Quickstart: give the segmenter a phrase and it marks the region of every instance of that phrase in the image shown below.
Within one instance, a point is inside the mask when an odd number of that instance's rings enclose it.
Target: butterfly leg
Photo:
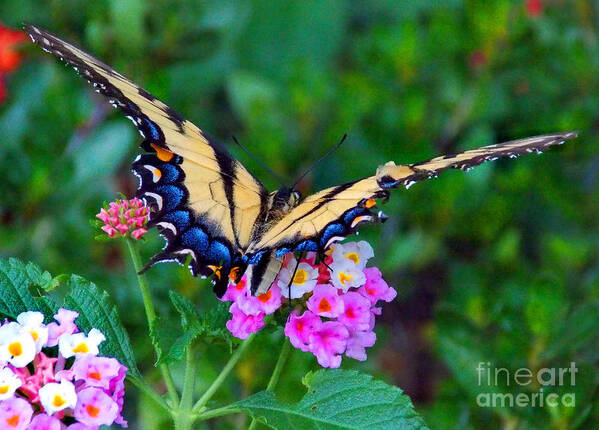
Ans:
[[[292,301],[291,292],[291,286],[293,282],[299,265],[301,260],[305,257],[305,252],[301,252],[299,258],[298,258],[294,269],[287,286],[288,292],[289,301],[288,302],[288,311],[287,320],[289,319],[291,312],[291,299]]]

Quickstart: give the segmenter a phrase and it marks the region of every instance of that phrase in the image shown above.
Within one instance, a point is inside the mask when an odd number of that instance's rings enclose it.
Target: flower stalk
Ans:
[[[156,316],[147,281],[145,275],[139,273],[142,269],[141,259],[136,247],[131,238],[127,238],[126,241],[134,266],[145,309],[149,329],[151,329],[153,321],[155,320]],[[178,393],[173,380],[170,370],[166,364],[161,364],[159,368],[166,386],[169,398],[170,406],[175,407],[179,401]]]

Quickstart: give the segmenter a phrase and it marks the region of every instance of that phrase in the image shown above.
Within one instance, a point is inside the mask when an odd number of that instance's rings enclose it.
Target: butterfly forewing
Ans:
[[[262,184],[237,161],[198,128],[148,92],[91,55],[48,32],[31,25],[26,25],[25,30],[33,41],[71,66],[131,119],[145,139],[141,146],[151,154],[140,155],[133,165],[133,170],[140,179],[138,194],[154,207],[150,223],[158,226],[167,240],[166,248],[148,263],[174,260],[183,263],[191,258],[190,268],[193,274],[212,275],[220,295],[224,291],[230,270],[240,261],[241,254],[250,242],[259,219],[264,216],[268,195]]]

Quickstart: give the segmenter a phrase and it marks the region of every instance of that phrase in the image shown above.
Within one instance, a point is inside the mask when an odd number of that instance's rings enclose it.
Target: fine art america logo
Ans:
[[[520,368],[512,372],[508,368],[493,367],[490,362],[479,362],[476,370],[478,377],[478,386],[482,388],[476,399],[478,406],[483,407],[555,407],[560,406],[575,407],[575,392],[553,392],[556,387],[574,387],[578,370],[575,363],[571,362],[569,367],[561,368],[543,368],[533,371],[528,368]],[[512,391],[516,388],[515,392],[501,392],[501,388]]]

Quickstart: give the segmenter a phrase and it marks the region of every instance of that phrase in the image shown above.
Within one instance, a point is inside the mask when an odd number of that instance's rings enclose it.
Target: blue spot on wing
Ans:
[[[210,244],[209,249],[205,252],[206,260],[217,263],[221,263],[225,266],[229,266],[231,262],[231,255],[228,247],[221,243],[222,242],[214,241]]]
[[[244,260],[248,260],[246,261],[249,265],[250,264],[254,265],[259,263],[265,253],[265,251],[261,251],[257,253],[248,257],[244,256]]]
[[[144,118],[143,120],[150,132],[152,139],[156,140],[160,140],[160,133],[158,128],[155,123],[151,121],[148,119]]]
[[[156,192],[162,196],[163,200],[163,209],[166,211],[171,211],[176,208],[180,204],[184,197],[184,191],[176,186],[172,185],[165,185],[156,188]]]
[[[357,207],[347,211],[344,215],[343,220],[346,225],[351,225],[351,224],[355,218],[359,216],[370,212],[366,209],[365,209]]]
[[[173,183],[179,180],[180,174],[179,170],[174,166],[170,164],[166,163],[162,163],[159,167],[162,174],[162,183],[166,183],[168,184]]]
[[[186,247],[198,252],[202,253],[208,249],[209,245],[209,239],[205,232],[204,233],[200,227],[194,227],[182,234],[181,238],[182,244]]]
[[[283,256],[289,252],[291,252],[291,249],[287,247],[282,247],[284,248],[280,248],[275,251],[275,257],[279,258]]]
[[[295,249],[295,251],[302,252],[314,251],[318,251],[318,245],[315,241],[309,240],[305,240],[297,245]]]
[[[187,229],[191,223],[191,219],[190,215],[188,211],[176,211],[165,214],[162,218],[162,220],[173,224],[179,232]]]
[[[320,240],[320,244],[324,247],[331,238],[335,236],[346,236],[347,234],[346,228],[340,223],[332,224],[327,226]]]

